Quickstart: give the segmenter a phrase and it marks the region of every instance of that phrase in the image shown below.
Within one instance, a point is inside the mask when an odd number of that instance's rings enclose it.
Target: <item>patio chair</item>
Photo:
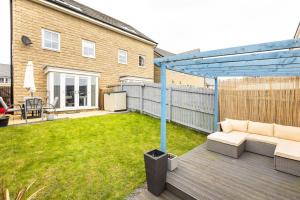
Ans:
[[[50,113],[51,112],[53,112],[54,116],[56,113],[56,109],[59,98],[60,97],[55,97],[53,102],[48,104],[47,103],[43,105],[43,114],[44,112],[45,111]]]
[[[21,120],[22,118],[22,109],[21,105],[17,104],[13,104],[9,106],[7,105],[2,97],[0,97],[0,106],[1,104],[3,108],[5,113],[8,114],[6,113],[10,114],[14,114],[13,116],[13,121],[14,119],[14,115],[17,113],[15,112],[20,112]]]
[[[37,97],[29,97],[25,98],[23,113],[25,119],[27,124],[28,114],[29,113],[31,113],[32,117],[34,117],[41,118],[43,114],[43,110],[42,108],[43,102],[42,104],[42,99]]]

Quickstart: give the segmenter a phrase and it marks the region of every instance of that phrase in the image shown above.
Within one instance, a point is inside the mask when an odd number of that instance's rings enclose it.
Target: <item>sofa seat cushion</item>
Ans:
[[[264,142],[265,143],[277,145],[281,139],[280,139],[273,137],[261,135],[253,134],[248,134],[246,138],[248,140],[260,142]]]
[[[248,132],[254,134],[269,136],[273,136],[274,134],[273,135],[274,126],[273,124],[265,123],[255,122],[249,121],[248,124]]]
[[[247,132],[248,126],[248,121],[246,120],[241,120],[225,119],[230,122],[232,126],[232,130],[235,131]]]
[[[231,131],[230,134],[233,134],[243,136],[245,137],[249,135],[250,134],[246,132],[236,131]]]
[[[275,124],[274,125],[274,136],[278,138],[300,142],[300,127],[286,126]]]
[[[211,134],[206,138],[209,140],[211,140],[227,144],[234,146],[238,146],[242,144],[246,139],[246,136],[236,134],[228,133],[218,132],[216,132]]]
[[[277,156],[289,159],[300,161],[300,142],[291,141],[285,140],[280,140],[280,141],[277,145],[276,149],[275,150],[275,156]]]

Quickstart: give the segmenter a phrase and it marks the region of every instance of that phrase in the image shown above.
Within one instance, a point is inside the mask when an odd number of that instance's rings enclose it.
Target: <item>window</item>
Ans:
[[[95,43],[90,41],[84,40],[82,40],[82,55],[86,57],[95,58]]]
[[[55,32],[44,29],[42,29],[42,48],[56,51],[60,51],[60,33]]]
[[[5,83],[5,78],[0,78],[0,83]]]
[[[97,81],[96,77],[91,77],[91,106],[94,107],[96,106],[96,83],[97,85],[96,81]]]
[[[61,86],[60,88],[61,82],[60,73],[54,73],[54,90],[53,95],[54,93],[54,98],[53,98],[54,100],[57,96],[58,100],[57,102],[55,106],[57,107],[55,108],[60,108],[60,90]]]
[[[121,64],[127,64],[127,51],[119,49],[118,54],[118,62]]]
[[[145,67],[145,56],[141,55],[139,55],[139,66],[141,67]]]

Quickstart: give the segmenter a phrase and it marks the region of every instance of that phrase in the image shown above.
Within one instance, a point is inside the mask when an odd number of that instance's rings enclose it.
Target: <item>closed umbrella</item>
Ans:
[[[31,92],[31,96],[33,96],[33,92],[37,91],[36,90],[35,84],[34,77],[33,62],[32,61],[28,61],[26,68],[24,80],[24,88],[25,88],[29,91]]]

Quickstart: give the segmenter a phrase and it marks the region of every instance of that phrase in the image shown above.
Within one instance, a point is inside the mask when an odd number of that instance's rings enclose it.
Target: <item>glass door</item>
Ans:
[[[79,92],[78,99],[79,97],[78,103],[79,101],[79,107],[87,107],[88,105],[88,78],[86,77],[79,77],[79,90],[78,94]]]
[[[72,76],[67,75],[65,79],[65,107],[70,108],[74,108],[75,106],[75,78],[76,77]]]

